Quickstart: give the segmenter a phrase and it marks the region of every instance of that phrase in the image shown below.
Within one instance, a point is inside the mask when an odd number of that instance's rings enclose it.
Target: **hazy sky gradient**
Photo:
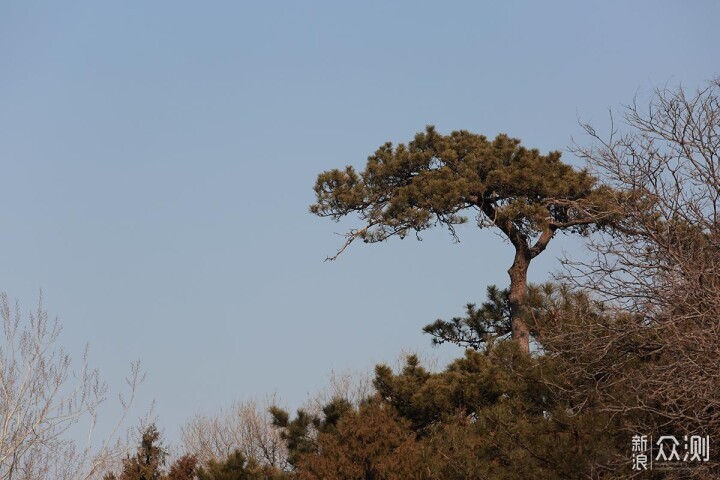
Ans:
[[[594,122],[602,132],[608,127],[607,110],[648,94],[656,86],[683,84],[693,89],[720,72],[719,1],[691,2],[652,1],[558,2],[198,2],[170,1],[2,2],[0,11],[0,287],[29,312],[42,288],[47,309],[65,323],[63,342],[78,357],[85,341],[91,344],[91,358],[112,385],[119,385],[131,359],[141,358],[148,376],[137,404],[143,407],[156,398],[160,424],[173,440],[181,423],[196,412],[210,412],[234,400],[275,391],[293,408],[324,385],[331,369],[370,369],[375,362],[394,361],[401,349],[425,350],[445,358],[462,353],[455,348],[432,351],[420,327],[438,318],[461,314],[464,303],[482,301],[487,284],[507,285],[511,250],[497,235],[469,226],[459,229],[463,242],[454,245],[446,231],[428,232],[423,242],[397,240],[378,245],[354,245],[335,264],[322,261],[342,243],[338,233],[354,222],[337,225],[308,213],[315,176],[323,170],[348,164],[359,166],[383,141],[405,142],[430,123],[444,133],[461,128],[492,136],[503,131],[542,151],[567,148],[573,135],[584,141],[576,119]],[[579,243],[557,241],[530,267],[532,281],[545,281],[562,251]]]

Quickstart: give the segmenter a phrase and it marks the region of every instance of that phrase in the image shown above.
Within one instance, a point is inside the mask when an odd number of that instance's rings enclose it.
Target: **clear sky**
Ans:
[[[0,5],[0,287],[29,311],[43,289],[46,307],[65,324],[62,341],[77,358],[88,341],[91,359],[111,385],[119,385],[130,361],[140,357],[148,374],[138,403],[145,407],[154,397],[160,424],[173,440],[181,423],[196,412],[210,412],[235,400],[276,391],[292,409],[324,385],[330,370],[369,370],[375,362],[394,361],[401,349],[432,350],[420,327],[436,319],[461,314],[464,303],[482,301],[487,284],[507,285],[511,250],[497,235],[469,226],[460,229],[462,243],[454,244],[445,232],[429,232],[422,243],[407,239],[375,245],[354,245],[334,264],[322,260],[340,245],[339,233],[353,222],[337,225],[308,213],[315,176],[323,170],[348,164],[359,166],[383,141],[406,142],[430,123],[444,133],[461,128],[491,136],[504,131],[543,151],[566,148],[574,135],[583,142],[577,118],[608,128],[607,112],[658,86],[683,84],[693,89],[720,73],[720,1],[706,1],[309,2],[174,1],[68,2],[4,1]],[[544,281],[557,265],[556,257],[579,244],[558,239],[531,267],[531,281]],[[462,352],[452,348],[433,351],[444,359]]]

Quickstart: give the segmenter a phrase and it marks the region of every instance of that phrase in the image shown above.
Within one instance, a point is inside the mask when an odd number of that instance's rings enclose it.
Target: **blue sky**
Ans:
[[[573,136],[583,141],[577,118],[608,128],[608,111],[664,85],[699,86],[720,72],[720,43],[717,31],[720,3],[708,0],[693,2],[648,1],[564,2],[139,2],[2,2],[0,15],[0,288],[29,312],[42,288],[47,309],[65,324],[62,341],[77,357],[88,341],[92,361],[112,385],[119,385],[130,361],[140,357],[148,374],[138,404],[145,407],[154,398],[160,424],[173,440],[181,423],[195,413],[212,411],[235,400],[275,391],[293,408],[324,385],[330,370],[365,370],[382,361],[394,361],[401,349],[431,351],[420,327],[438,318],[461,314],[464,303],[482,301],[487,284],[506,285],[511,249],[495,234],[469,226],[460,230],[462,242],[454,245],[446,232],[428,232],[422,243],[408,240],[352,247],[334,264],[322,261],[340,245],[339,233],[354,222],[338,224],[308,214],[315,175],[330,168],[363,162],[383,141],[405,142],[430,123],[444,133],[461,128],[492,136],[503,131],[542,151],[567,148]],[[546,281],[564,247],[574,254],[580,243],[559,238],[531,267],[531,281]],[[446,359],[461,352],[453,348],[430,352]]]

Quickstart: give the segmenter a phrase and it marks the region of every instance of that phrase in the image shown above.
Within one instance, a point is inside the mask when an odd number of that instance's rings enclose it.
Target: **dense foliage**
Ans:
[[[500,338],[487,343],[482,350],[469,349],[439,373],[425,369],[416,356],[409,356],[399,373],[382,364],[375,367],[374,394],[352,408],[340,398],[328,403],[324,412],[314,417],[301,410],[292,421],[287,413],[276,409],[277,424],[284,429],[293,460],[295,477],[302,479],[506,479],[542,479],[629,478],[635,473],[631,469],[631,436],[661,432],[719,435],[717,429],[699,428],[691,422],[669,420],[661,414],[666,407],[661,398],[649,391],[641,398],[634,383],[638,375],[650,369],[672,367],[673,359],[639,350],[631,335],[603,354],[594,344],[588,348],[568,347],[556,334],[563,331],[575,339],[575,334],[584,330],[590,339],[600,331],[629,329],[638,319],[627,313],[609,312],[586,295],[561,287],[549,285],[533,288],[537,302],[533,308],[534,328],[544,350],[530,357],[522,353],[514,342]],[[720,472],[715,464],[707,463],[684,469],[648,473],[644,478],[715,478]],[[497,289],[490,290],[490,303],[497,301]],[[652,335],[654,327],[647,324],[648,334]]]

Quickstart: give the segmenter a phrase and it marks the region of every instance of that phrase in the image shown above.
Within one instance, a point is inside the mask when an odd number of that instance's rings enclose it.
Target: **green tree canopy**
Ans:
[[[512,319],[512,335],[524,351],[529,351],[529,332],[522,318],[527,286],[527,270],[531,260],[544,251],[557,231],[583,233],[604,225],[611,220],[610,207],[615,193],[608,187],[598,186],[595,178],[585,170],[577,170],[561,161],[561,152],[555,151],[542,155],[539,150],[522,147],[520,140],[499,134],[494,140],[463,130],[442,136],[431,125],[406,145],[386,143],[368,158],[365,169],[358,173],[352,166],[320,173],[315,184],[316,203],[310,206],[311,213],[336,220],[356,213],[363,225],[347,232],[345,242],[332,259],[337,258],[356,238],[368,243],[380,242],[394,236],[403,237],[436,226],[446,227],[457,241],[456,226],[467,222],[469,215],[474,215],[478,227],[497,227],[515,248],[514,262],[508,272],[512,281],[508,297]]]

